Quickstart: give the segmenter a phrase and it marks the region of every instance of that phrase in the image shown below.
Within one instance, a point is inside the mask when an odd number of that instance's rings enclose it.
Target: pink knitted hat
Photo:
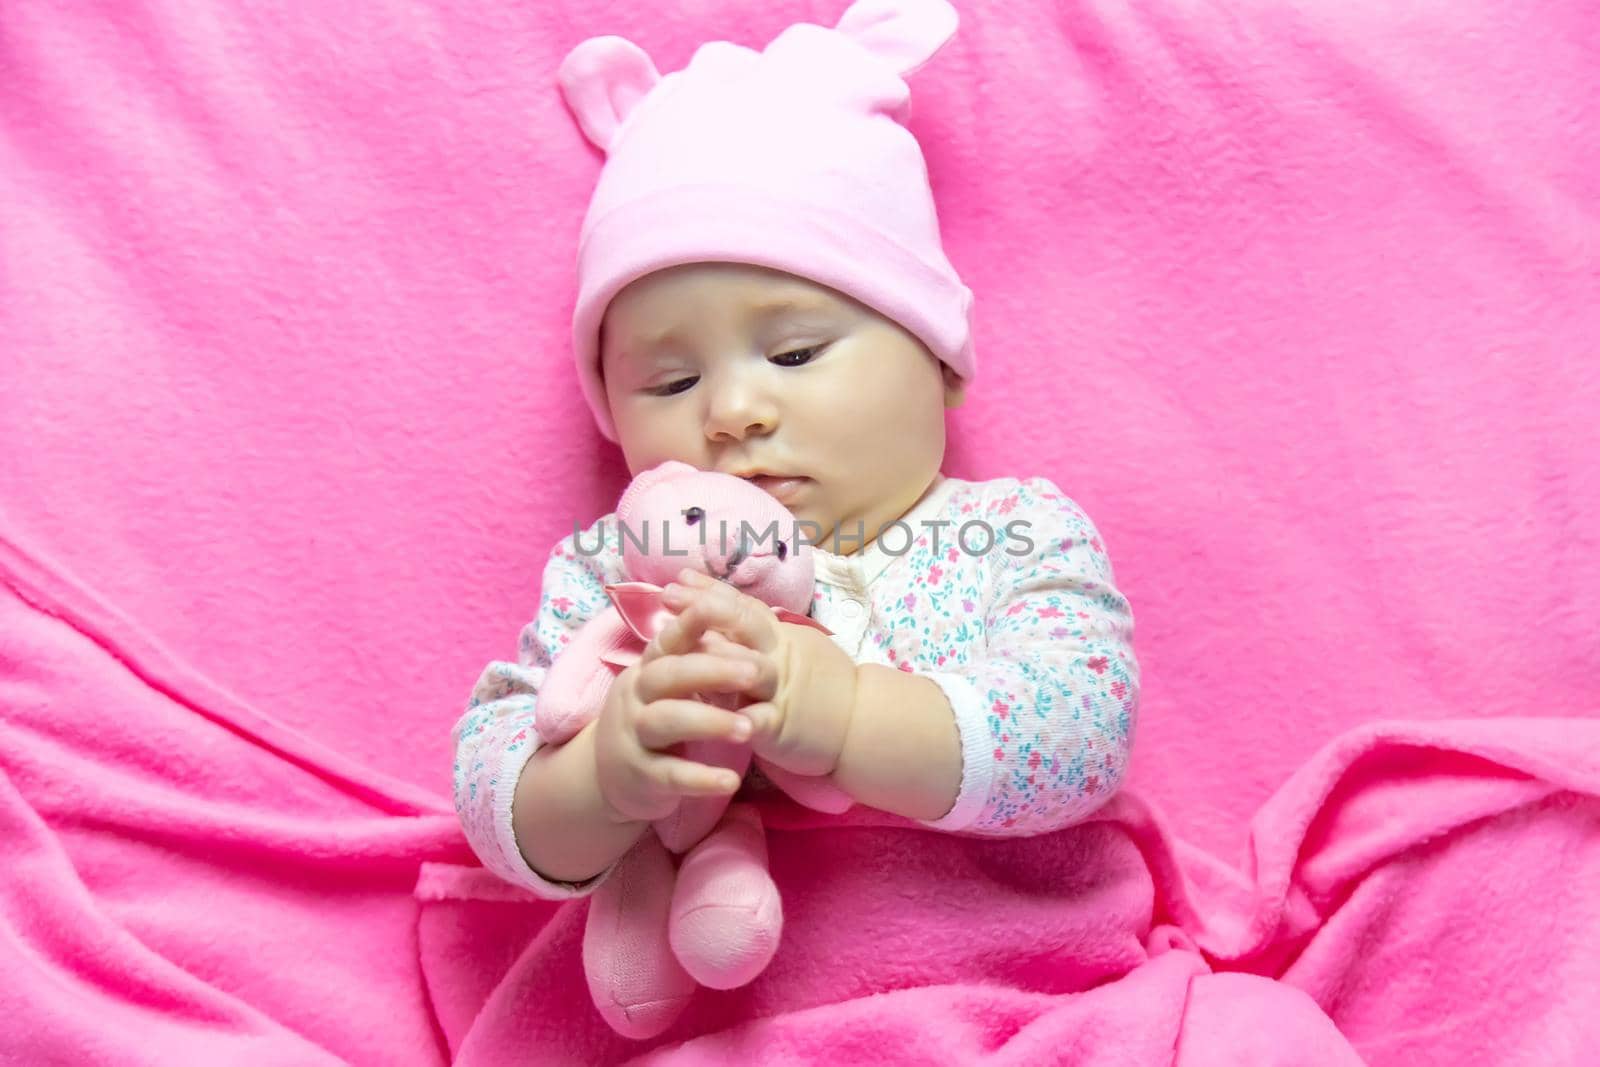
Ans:
[[[578,259],[579,291],[572,324],[575,355],[585,397],[604,436],[617,441],[600,375],[599,326],[611,300],[628,282],[661,268],[692,262],[739,262],[782,270],[844,292],[910,331],[966,381],[976,374],[969,319],[972,299],[944,253],[921,147],[905,126],[911,99],[904,77],[926,63],[957,29],[957,13],[946,0],[857,0],[832,29],[805,23],[790,26],[760,52],[724,41],[703,44],[683,70],[662,77],[642,49],[619,36],[590,37],[568,53],[557,75],[565,98],[585,136],[607,155],[581,231]]]

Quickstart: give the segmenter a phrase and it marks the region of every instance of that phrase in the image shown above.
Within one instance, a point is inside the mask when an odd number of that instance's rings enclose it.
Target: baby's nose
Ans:
[[[708,438],[743,440],[753,435],[771,434],[778,421],[777,403],[758,383],[740,379],[721,383],[714,386],[710,405],[706,413],[706,431]]]

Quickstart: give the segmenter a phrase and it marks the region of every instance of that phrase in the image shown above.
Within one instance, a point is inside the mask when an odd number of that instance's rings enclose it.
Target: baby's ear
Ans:
[[[622,37],[609,35],[590,38],[577,45],[562,62],[557,76],[564,98],[588,140],[608,153],[617,131],[632,110],[661,78],[650,57],[639,47]]]
[[[945,0],[858,0],[844,12],[835,29],[856,41],[905,78],[926,63],[956,32],[959,20],[955,8]]]

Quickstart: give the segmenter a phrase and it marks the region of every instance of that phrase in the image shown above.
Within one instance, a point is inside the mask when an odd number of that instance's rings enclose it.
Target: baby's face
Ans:
[[[698,263],[664,269],[632,282],[608,306],[602,329],[601,364],[609,405],[630,472],[636,474],[672,458],[704,469],[744,475],[756,470],[805,479],[791,496],[778,496],[799,519],[818,523],[826,548],[852,554],[861,546],[845,539],[863,529],[867,541],[914,504],[938,474],[946,445],[944,411],[961,402],[960,380],[904,329],[844,294],[787,273],[742,264]]]

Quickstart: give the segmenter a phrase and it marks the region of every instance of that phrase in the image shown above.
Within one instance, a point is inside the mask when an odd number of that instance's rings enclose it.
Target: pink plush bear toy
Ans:
[[[755,807],[723,797],[686,798],[673,816],[656,821],[592,895],[583,944],[584,969],[597,1010],[616,1031],[632,1038],[655,1037],[677,1018],[698,986],[729,990],[748,983],[770,963],[782,931],[782,903],[768,872],[764,832]],[[635,477],[617,505],[624,570],[631,580],[604,587],[614,604],[584,626],[551,665],[535,711],[536,728],[545,743],[561,744],[598,716],[615,675],[641,657],[645,644],[673,615],[659,602],[663,587],[687,566],[716,577],[767,603],[784,620],[828,630],[806,616],[815,583],[810,547],[794,535],[795,518],[782,504],[748,481],[670,460]],[[797,776],[757,759],[767,777],[800,802],[817,810],[840,812],[851,806],[850,797],[823,779]],[[752,759],[749,743],[695,742],[683,746],[683,757],[745,773]],[[701,699],[732,709],[741,698],[710,693]],[[671,854],[683,857],[675,870]]]

